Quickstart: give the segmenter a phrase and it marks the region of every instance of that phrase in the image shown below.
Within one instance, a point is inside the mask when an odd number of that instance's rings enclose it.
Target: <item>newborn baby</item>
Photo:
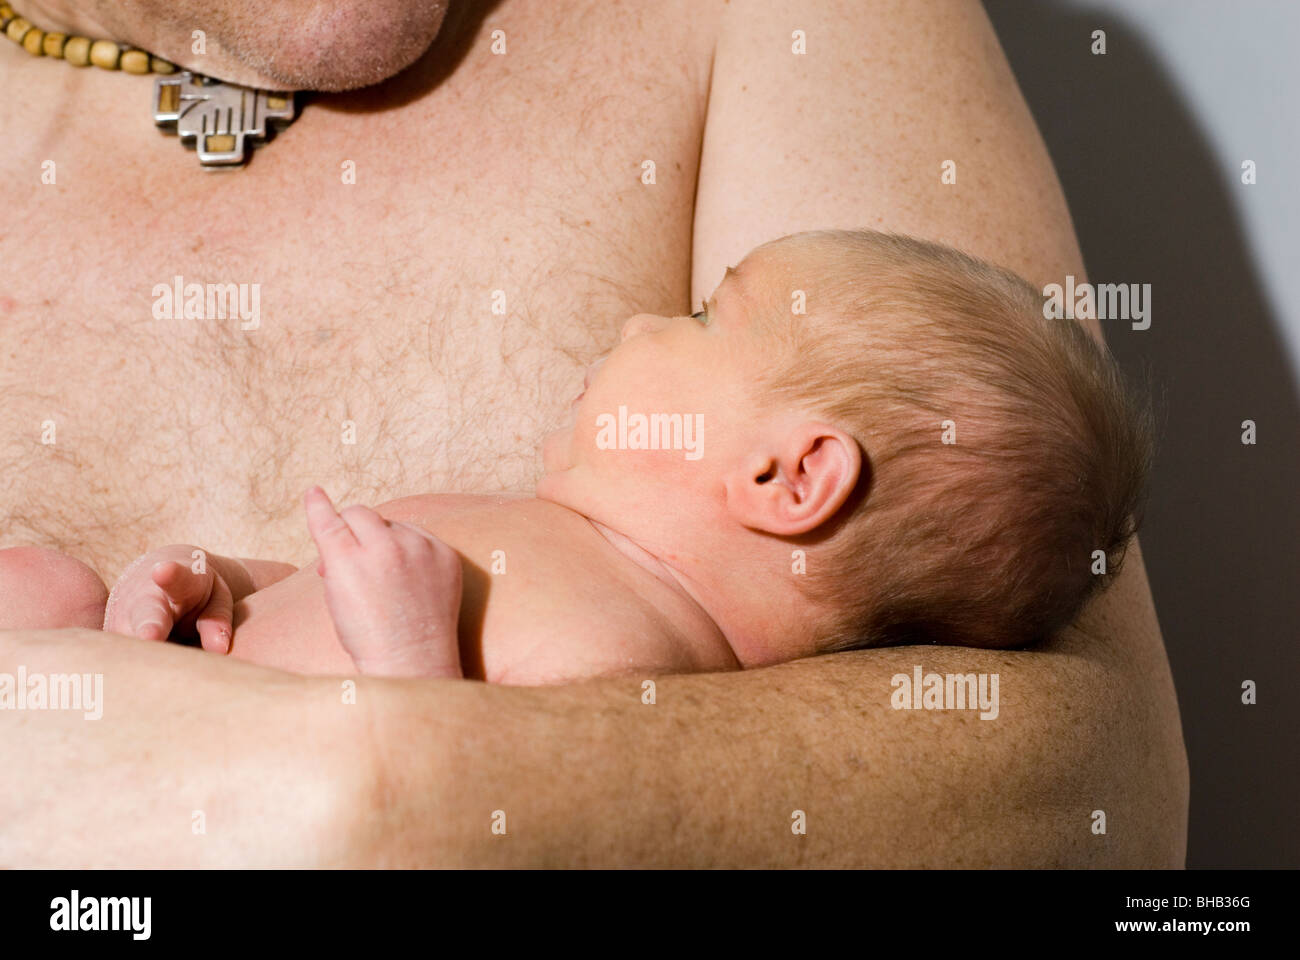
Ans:
[[[206,650],[303,673],[470,677],[511,684],[544,684],[600,675],[742,669],[850,648],[922,641],[994,647],[1025,645],[1071,620],[1086,598],[1114,575],[1136,525],[1151,453],[1150,411],[1131,396],[1111,359],[1073,320],[1045,319],[1040,295],[1016,276],[934,243],[864,231],[816,231],[759,246],[727,275],[700,312],[688,317],[634,316],[623,327],[621,344],[590,369],[567,426],[545,438],[536,497],[424,495],[337,512],[319,487],[305,495],[306,520],[321,559],[305,567],[216,556],[190,544],[143,555],[121,576],[108,601],[104,629],[156,640],[196,634]],[[53,563],[34,573],[16,550],[0,553],[0,626],[17,626],[24,606],[63,609],[66,623],[79,624],[103,602],[103,584]]]

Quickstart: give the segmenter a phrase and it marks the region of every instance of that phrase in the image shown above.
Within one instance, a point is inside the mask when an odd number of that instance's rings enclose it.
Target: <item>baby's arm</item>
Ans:
[[[371,509],[353,505],[338,514],[324,491],[316,486],[304,496],[309,530],[322,556],[317,571],[324,577],[327,603],[339,639],[362,674],[393,676],[462,677],[457,630],[462,589],[461,560],[456,551],[423,530],[403,523],[386,521]]]
[[[165,640],[175,632],[196,631],[205,650],[224,654],[229,651],[234,604],[248,595],[281,580],[297,570],[293,565],[271,561],[233,559],[212,554],[192,545],[170,545],[145,554],[129,565],[109,595],[102,629],[153,640]]]

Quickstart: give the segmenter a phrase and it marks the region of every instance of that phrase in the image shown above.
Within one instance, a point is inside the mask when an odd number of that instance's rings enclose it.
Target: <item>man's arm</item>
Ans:
[[[290,676],[188,648],[85,630],[0,632],[0,674],[50,677],[73,673],[102,678],[102,697],[73,709],[0,709],[0,866],[125,867],[326,865],[348,859],[356,843],[339,830],[352,821],[374,778],[365,716],[343,702],[341,680]]]
[[[808,0],[795,4],[753,0],[723,6],[713,65],[695,211],[692,303],[708,296],[725,271],[758,244],[796,231],[827,228],[873,229],[910,234],[948,244],[1016,271],[1034,284],[1084,272],[1066,203],[1044,145],[981,5],[975,0],[932,0],[922,3],[857,0]],[[805,33],[806,54],[792,53],[796,29]],[[954,163],[955,184],[941,182],[945,161]]]
[[[379,775],[365,809],[380,812],[365,844],[353,851],[357,863],[479,865],[754,865],[1178,867],[1184,861],[1187,784],[1175,699],[1161,655],[1147,643],[1093,641],[1085,631],[1114,637],[1117,625],[1095,609],[1044,652],[919,647],[853,652],[741,673],[658,677],[653,704],[643,703],[641,680],[603,680],[571,687],[526,689],[443,683],[434,691],[388,685],[374,688]],[[890,703],[892,675],[911,674],[916,664],[926,671],[999,674],[999,716],[983,721],[972,711],[894,710]],[[1121,602],[1136,604],[1148,589],[1137,565],[1134,576],[1115,586]],[[1128,629],[1153,638],[1157,627],[1149,616]],[[807,835],[793,833],[795,810],[806,815]],[[494,810],[504,814],[505,835],[492,833]],[[1105,812],[1106,834],[1093,833],[1096,810]]]
[[[346,702],[340,680],[291,676],[180,648],[83,631],[0,632],[0,672],[90,672],[104,675],[104,719],[69,711],[0,711],[5,777],[0,778],[0,866],[389,865],[547,865],[1180,866],[1185,854],[1186,769],[1174,695],[1151,616],[1132,624],[1136,644],[1095,604],[1080,623],[1042,652],[916,647],[846,653],[748,672],[657,678],[653,705],[638,679],[607,679],[568,687],[516,688],[461,681],[356,678],[356,704]],[[893,710],[891,679],[919,665],[927,672],[998,673],[999,716],[984,721],[971,711]],[[1148,587],[1137,566],[1112,589],[1122,605],[1141,599]],[[795,810],[806,816],[806,835],[791,832]],[[1106,834],[1092,833],[1096,810],[1106,813]]]

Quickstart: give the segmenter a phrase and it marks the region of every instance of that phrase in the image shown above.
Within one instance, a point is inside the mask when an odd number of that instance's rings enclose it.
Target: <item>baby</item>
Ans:
[[[1046,319],[1038,292],[1010,273],[933,243],[864,231],[817,231],[781,238],[751,252],[692,317],[634,316],[624,324],[621,344],[589,370],[567,426],[542,442],[543,473],[534,497],[426,495],[337,512],[319,487],[305,494],[306,521],[321,559],[305,567],[221,557],[185,544],[141,556],[119,579],[103,612],[103,629],[154,640],[197,635],[204,649],[302,673],[476,678],[508,684],[545,684],[601,675],[743,669],[851,648],[919,641],[1003,648],[1029,643],[1071,620],[1089,594],[1113,577],[1136,526],[1152,449],[1150,410],[1129,393],[1112,359],[1072,320]],[[0,552],[0,626],[22,626],[23,611],[36,606],[71,626],[99,618],[104,586],[76,560],[18,549]]]

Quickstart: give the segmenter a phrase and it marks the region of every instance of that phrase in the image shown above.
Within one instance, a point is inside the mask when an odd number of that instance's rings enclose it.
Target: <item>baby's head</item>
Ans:
[[[721,283],[702,316],[669,318],[640,315],[627,321],[623,343],[589,374],[572,429],[547,438],[539,496],[557,500],[630,536],[687,578],[707,582],[706,568],[721,565],[735,578],[789,580],[811,612],[810,652],[924,640],[995,647],[1025,644],[1068,622],[1098,586],[1114,577],[1139,518],[1152,451],[1151,411],[1130,392],[1113,361],[1074,320],[1044,319],[1041,296],[1020,278],[948,248],[904,237],[861,231],[819,231],[786,237],[757,248]]]

